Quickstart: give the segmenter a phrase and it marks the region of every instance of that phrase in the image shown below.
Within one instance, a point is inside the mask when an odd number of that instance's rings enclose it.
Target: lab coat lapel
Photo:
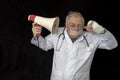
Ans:
[[[68,43],[73,44],[72,41],[67,33],[66,28],[64,32],[65,36],[65,39]]]

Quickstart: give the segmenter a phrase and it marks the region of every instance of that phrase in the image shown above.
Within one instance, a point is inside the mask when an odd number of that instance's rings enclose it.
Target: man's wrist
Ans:
[[[38,38],[37,37],[33,37],[34,40],[38,40]]]
[[[106,29],[104,29],[103,32],[99,33],[101,34],[105,34],[106,33]]]

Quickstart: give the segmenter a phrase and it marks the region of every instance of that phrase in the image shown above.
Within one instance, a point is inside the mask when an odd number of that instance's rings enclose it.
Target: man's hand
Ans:
[[[94,32],[98,34],[100,34],[104,32],[105,30],[102,26],[97,23],[96,21],[90,20],[87,24],[87,26],[85,26],[85,29],[90,32]]]
[[[42,31],[42,26],[36,23],[32,23],[32,28],[33,36],[34,38],[38,38],[40,35]]]

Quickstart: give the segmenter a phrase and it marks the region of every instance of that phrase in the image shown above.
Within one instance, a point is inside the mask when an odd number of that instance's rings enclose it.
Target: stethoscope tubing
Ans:
[[[58,37],[56,47],[56,51],[59,51],[62,46],[63,42],[65,38],[65,33],[64,35],[65,27],[62,32]],[[59,47],[58,46],[58,45],[60,38],[63,34],[63,36],[62,41]],[[88,47],[89,47],[89,44],[85,36],[82,37],[85,39],[85,40]]]

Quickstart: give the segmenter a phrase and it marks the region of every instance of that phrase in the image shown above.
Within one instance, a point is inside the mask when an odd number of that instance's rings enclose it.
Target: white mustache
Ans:
[[[74,30],[70,30],[69,34],[75,36],[79,35],[83,33],[83,30],[76,31]]]

